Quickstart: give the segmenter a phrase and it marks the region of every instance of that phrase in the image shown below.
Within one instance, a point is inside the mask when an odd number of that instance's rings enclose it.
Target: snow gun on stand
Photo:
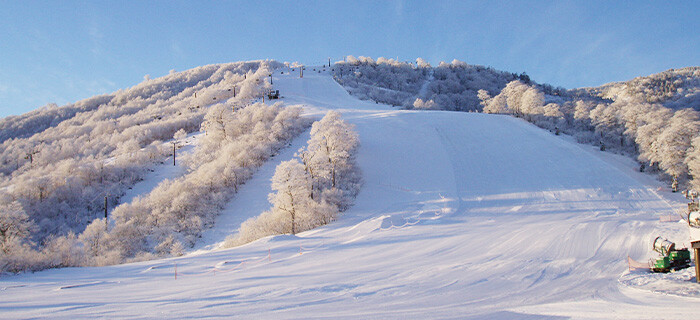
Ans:
[[[661,257],[657,258],[654,262],[651,269],[654,272],[661,272],[665,273],[690,267],[690,253],[687,248],[677,249],[675,247],[675,243],[669,241],[661,237],[656,237],[653,242],[653,249],[661,255]]]

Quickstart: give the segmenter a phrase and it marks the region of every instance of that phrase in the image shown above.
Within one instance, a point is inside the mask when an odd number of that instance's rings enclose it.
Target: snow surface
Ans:
[[[627,256],[640,260],[651,257],[649,239],[660,233],[680,245],[688,234],[681,223],[659,223],[659,216],[667,216],[682,206],[682,199],[651,178],[636,172],[634,162],[554,135],[513,117],[438,111],[404,111],[350,97],[326,72],[314,73],[309,67],[301,80],[296,72],[273,75],[274,85],[289,104],[303,104],[308,116],[319,117],[329,109],[341,111],[346,119],[357,126],[362,144],[358,158],[366,182],[353,207],[331,225],[295,235],[272,236],[235,249],[215,249],[241,222],[267,208],[268,185],[276,164],[291,157],[308,137],[308,133],[292,142],[292,146],[279,154],[247,182],[219,218],[216,228],[206,232],[197,250],[183,257],[98,268],[69,268],[0,278],[0,314],[4,318],[196,318],[381,318],[528,319],[559,318],[698,319],[698,286],[680,272],[673,285],[655,284],[671,290],[681,282],[686,297],[643,286],[648,274],[627,271]]]

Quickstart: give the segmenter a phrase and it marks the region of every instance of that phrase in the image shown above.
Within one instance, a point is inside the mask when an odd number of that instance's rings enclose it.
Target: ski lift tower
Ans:
[[[688,221],[691,244],[694,254],[696,274],[696,281],[700,284],[700,208],[698,202],[699,193],[693,189],[686,192],[686,198],[690,200],[688,204]]]

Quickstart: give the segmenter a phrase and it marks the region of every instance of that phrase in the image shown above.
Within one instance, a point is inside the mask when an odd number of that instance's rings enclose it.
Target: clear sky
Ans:
[[[512,72],[527,72],[534,81],[569,88],[600,85],[608,82],[625,80],[674,68],[700,65],[700,1],[376,1],[22,1],[0,0],[0,117],[27,112],[51,102],[61,105],[99,94],[111,92],[140,83],[146,74],[156,77],[167,74],[170,69],[181,70],[214,63],[261,59],[318,64],[342,59],[345,55],[398,58],[403,61],[421,57],[433,64],[454,59]]]

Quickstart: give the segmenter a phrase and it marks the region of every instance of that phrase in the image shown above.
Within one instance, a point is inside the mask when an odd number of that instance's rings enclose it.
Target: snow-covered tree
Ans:
[[[272,179],[272,189],[274,193],[270,194],[270,201],[273,206],[273,212],[278,211],[288,215],[290,222],[290,233],[295,234],[298,229],[296,220],[300,214],[308,210],[311,199],[309,196],[311,193],[311,180],[303,165],[296,158],[279,164]]]
[[[337,179],[338,172],[344,172],[350,169],[353,163],[354,154],[359,146],[359,138],[352,125],[349,124],[342,120],[340,113],[333,111],[329,111],[326,116],[319,121],[314,123],[311,130],[311,138],[308,143],[308,150],[319,155],[313,158],[316,160],[311,164],[317,166],[320,176],[325,178],[330,188],[338,188]]]
[[[430,68],[431,66],[427,61],[419,57],[419,58],[416,59],[416,63],[417,67],[422,68]]]
[[[686,161],[687,153],[691,146],[692,140],[697,137],[700,130],[700,115],[697,111],[690,109],[683,109],[676,112],[668,123],[666,128],[661,132],[657,140],[658,148],[661,157],[659,164],[664,171],[671,176],[676,178],[680,178],[688,172]]]
[[[87,254],[93,257],[99,256],[105,252],[108,246],[108,238],[107,227],[105,219],[97,219],[86,227],[86,229],[79,235],[78,239],[83,245]]]
[[[640,116],[642,124],[638,127],[635,141],[638,145],[639,153],[638,159],[642,162],[647,162],[651,164],[658,163],[661,161],[661,154],[659,142],[657,142],[660,135],[669,120],[673,115],[672,111],[666,108],[660,107]]]
[[[24,210],[19,202],[15,201],[4,205],[0,205],[0,250],[8,254],[16,243],[22,243],[28,240],[35,228],[34,224]]]
[[[414,101],[413,106],[413,108],[419,110],[438,110],[439,108],[436,103],[432,100],[423,101],[422,99],[418,98]]]
[[[693,138],[691,149],[689,149],[686,161],[687,167],[688,165],[690,175],[693,177],[692,183],[692,187],[696,190],[700,190],[700,136]]]

